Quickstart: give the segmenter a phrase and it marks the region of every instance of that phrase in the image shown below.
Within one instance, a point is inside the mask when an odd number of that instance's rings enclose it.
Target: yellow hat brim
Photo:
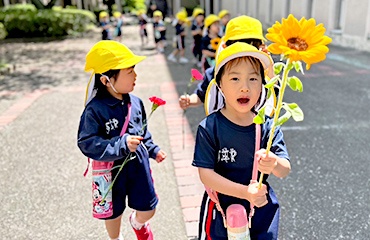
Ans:
[[[264,69],[269,69],[273,65],[273,61],[271,57],[267,54],[257,49],[253,46],[246,43],[238,42],[235,43],[227,47],[220,52],[216,60],[215,75],[216,76],[221,68],[223,66],[228,62],[233,59],[241,57],[250,56],[259,59],[262,64]]]

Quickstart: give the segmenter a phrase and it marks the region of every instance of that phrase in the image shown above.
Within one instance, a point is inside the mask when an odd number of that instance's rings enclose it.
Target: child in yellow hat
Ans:
[[[114,32],[115,40],[119,42],[122,40],[122,31],[123,21],[122,14],[119,12],[117,11],[113,13],[114,19]]]
[[[249,213],[254,205],[255,212],[251,222],[250,239],[271,239],[276,240],[278,236],[279,206],[276,195],[266,180],[268,175],[272,174],[280,178],[286,177],[289,173],[291,168],[288,153],[281,129],[277,127],[272,145],[273,150],[266,155],[267,142],[273,122],[270,117],[262,126],[253,124],[253,119],[258,109],[263,103],[265,93],[264,88],[264,71],[273,64],[271,57],[267,54],[246,43],[236,42],[227,47],[217,56],[214,76],[224,104],[216,109],[199,124],[197,132],[194,154],[193,166],[197,167],[202,183],[213,190],[214,197],[217,193],[220,209],[216,208],[215,202],[205,192],[201,207],[201,213],[199,225],[199,239],[228,239],[228,232],[224,225],[223,213],[227,212],[227,207],[237,203]],[[263,181],[262,187],[258,189],[257,170],[262,173],[267,174]],[[227,225],[234,220],[226,217]],[[261,149],[257,148],[260,143]]]
[[[163,15],[161,11],[157,10],[153,12],[153,24],[154,38],[156,45],[157,50],[159,53],[163,53],[164,51],[164,45],[166,38],[166,28],[165,24],[163,20]]]
[[[103,181],[93,182],[94,199],[102,199],[102,191],[108,192],[108,180],[116,177],[118,170],[117,166],[121,165],[128,155],[133,156],[131,160],[122,168],[111,190],[111,198],[106,200],[112,202],[112,210],[99,207],[93,211],[93,216],[104,220],[110,239],[123,239],[120,233],[121,216],[126,207],[126,197],[130,208],[135,209],[131,215],[129,221],[139,240],[152,240],[153,236],[148,221],[154,214],[158,199],[154,187],[148,158],[152,158],[159,162],[163,161],[166,157],[166,153],[155,145],[147,128],[146,114],[142,100],[129,93],[134,90],[136,78],[135,65],[142,61],[146,57],[136,55],[124,45],[115,41],[106,40],[96,43],[86,55],[85,71],[93,71],[94,78],[91,78],[87,88],[86,97],[86,105],[81,117],[78,132],[78,146],[83,154],[89,158],[93,159],[93,177],[94,175],[94,163],[102,165],[112,163],[111,168],[101,174],[112,174]],[[105,210],[111,214],[106,216],[98,214]]]
[[[220,36],[224,36],[224,35],[226,28],[227,25],[230,19],[230,14],[228,10],[225,9],[221,10],[218,14],[219,19],[220,17],[220,30],[219,34]]]
[[[99,23],[102,30],[102,40],[111,40],[112,38],[112,34],[110,28],[111,28],[111,24],[109,18],[109,14],[107,12],[103,11],[99,13]]]
[[[167,59],[172,62],[177,62],[177,55],[179,55],[179,63],[185,64],[189,62],[189,61],[185,56],[185,40],[186,32],[185,30],[189,20],[188,20],[186,11],[182,10],[176,14],[175,26],[175,30],[176,32],[174,38],[174,50],[168,55]]]
[[[244,15],[233,18],[230,20],[226,29],[225,35],[222,39],[221,44],[219,44],[219,53],[224,46],[228,46],[234,43],[239,41],[248,43],[256,47],[257,49],[264,48],[264,44],[263,43],[265,40],[263,33],[262,23],[257,19]],[[179,104],[181,108],[186,109],[189,107],[196,107],[201,105],[205,100],[206,92],[210,82],[213,78],[214,74],[214,66],[206,70],[204,74],[204,78],[202,82],[198,85],[194,93],[189,96],[182,95],[179,99]]]
[[[193,18],[191,29],[191,31],[193,38],[193,47],[192,52],[196,61],[197,65],[200,69],[201,65],[202,56],[201,43],[203,35],[204,21],[204,10],[200,8],[194,8],[192,16]]]
[[[214,47],[212,47],[211,41],[221,37],[218,35],[220,24],[220,18],[214,14],[210,14],[210,15],[206,17],[204,23],[205,21],[204,30],[205,34],[201,40],[202,60],[202,72],[204,73],[206,69],[207,69],[212,66],[214,66],[214,62],[216,50]]]
[[[149,20],[145,12],[145,10],[138,10],[137,14],[139,21],[139,32],[141,41],[141,45],[142,47],[146,44],[148,44],[148,35],[146,27]]]

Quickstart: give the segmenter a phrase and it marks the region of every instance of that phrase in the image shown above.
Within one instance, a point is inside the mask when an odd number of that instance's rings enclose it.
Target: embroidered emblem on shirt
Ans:
[[[220,150],[219,151],[218,157],[218,161],[224,161],[226,163],[230,162],[234,162],[236,161],[235,158],[237,155],[237,153],[235,149],[233,148],[228,149],[225,147]]]
[[[108,119],[110,120],[105,123],[106,129],[106,133],[109,134],[110,132],[111,131],[118,128],[118,125],[119,121],[115,118],[111,119]]]

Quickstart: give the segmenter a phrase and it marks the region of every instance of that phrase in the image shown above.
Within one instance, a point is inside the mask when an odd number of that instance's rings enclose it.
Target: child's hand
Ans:
[[[184,110],[188,108],[190,104],[190,100],[189,95],[181,95],[179,99],[179,104],[182,109],[184,109]]]
[[[138,136],[131,135],[127,136],[126,140],[128,148],[129,148],[130,152],[135,152],[138,146],[141,142],[142,139],[143,141],[143,137],[142,136]]]
[[[166,152],[165,152],[162,150],[160,150],[157,154],[156,159],[154,159],[158,162],[157,163],[163,162],[161,161],[165,160],[166,156],[167,156]]]
[[[248,186],[248,193],[249,197],[247,200],[251,203],[257,207],[261,207],[267,204],[268,203],[266,195],[267,193],[267,189],[266,185],[263,184],[260,190],[258,187],[259,183],[255,181],[253,183],[251,182]]]
[[[274,153],[270,152],[266,156],[266,151],[265,149],[261,149],[256,152],[256,155],[258,162],[259,160],[258,169],[261,173],[267,174],[271,174],[271,173],[275,168],[276,167],[278,162],[278,158]]]

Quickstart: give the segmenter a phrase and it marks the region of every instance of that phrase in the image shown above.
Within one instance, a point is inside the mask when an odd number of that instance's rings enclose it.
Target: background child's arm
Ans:
[[[277,177],[282,178],[286,177],[290,172],[291,168],[290,162],[287,159],[281,158],[276,155],[272,152],[269,152],[267,156],[266,155],[266,149],[260,149],[260,150],[256,152],[256,157],[260,159],[259,161],[258,170],[263,173],[266,174],[273,174]]]
[[[247,186],[229,180],[229,179],[225,178],[217,173],[212,169],[202,168],[198,168],[200,178],[203,184],[212,189],[216,191],[225,195],[233,196],[241,199],[245,199],[254,204],[256,207],[261,207],[268,203],[266,195],[267,194],[266,185],[263,185],[261,189],[258,189],[258,183],[252,183]]]

